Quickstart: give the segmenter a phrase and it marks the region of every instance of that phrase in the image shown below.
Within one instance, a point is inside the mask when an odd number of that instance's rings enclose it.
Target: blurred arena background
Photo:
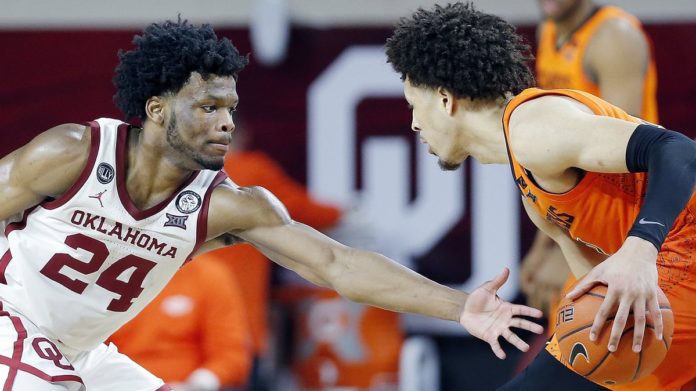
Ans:
[[[386,63],[382,48],[395,22],[420,6],[429,7],[434,1],[416,0],[210,0],[205,2],[129,0],[110,1],[50,0],[1,1],[0,6],[0,74],[0,155],[5,155],[49,127],[66,122],[85,122],[101,116],[121,117],[111,100],[114,90],[111,81],[119,49],[130,49],[132,36],[148,23],[181,17],[195,23],[212,23],[219,36],[229,37],[242,53],[251,53],[249,66],[241,74],[238,89],[241,98],[238,112],[254,130],[253,147],[271,154],[293,178],[307,184],[312,193],[321,200],[357,210],[356,218],[370,237],[361,243],[392,256],[437,281],[470,290],[509,265],[513,274],[501,296],[513,301],[518,295],[517,263],[534,235],[530,222],[523,218],[507,166],[484,167],[472,161],[455,173],[442,173],[409,131],[411,116],[401,95],[401,81]],[[639,16],[653,42],[658,71],[658,98],[661,124],[696,137],[693,115],[696,102],[696,3],[692,0],[620,0],[609,2]],[[497,361],[484,343],[474,342],[462,335],[457,326],[408,316],[404,321],[406,334],[433,336],[439,351],[442,390],[485,389],[510,377],[515,364],[513,355],[504,363]],[[495,13],[516,24],[530,44],[534,46],[534,29],[541,15],[535,0],[479,0],[473,2],[483,11]],[[508,192],[497,191],[503,185]]]

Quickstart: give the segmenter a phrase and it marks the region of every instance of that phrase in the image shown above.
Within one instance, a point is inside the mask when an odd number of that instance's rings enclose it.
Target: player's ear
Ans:
[[[441,107],[450,115],[454,114],[456,102],[454,95],[448,90],[440,86],[437,91],[438,97],[439,98]]]
[[[164,110],[166,105],[165,98],[158,96],[153,96],[146,101],[145,108],[147,116],[150,120],[157,124],[162,125],[164,122]]]

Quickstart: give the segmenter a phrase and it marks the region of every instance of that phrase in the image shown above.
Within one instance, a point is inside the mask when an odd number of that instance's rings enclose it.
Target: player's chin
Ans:
[[[444,171],[452,171],[456,170],[460,167],[462,163],[461,162],[457,163],[446,161],[441,158],[439,159],[438,160],[438,164],[440,168]]]
[[[221,170],[224,166],[224,157],[213,156],[209,156],[198,160],[198,164],[204,169],[210,170],[217,171]]]

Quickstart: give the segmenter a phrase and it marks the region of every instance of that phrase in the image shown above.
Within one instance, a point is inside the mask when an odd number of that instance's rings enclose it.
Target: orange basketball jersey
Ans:
[[[537,186],[530,174],[515,158],[515,154],[508,146],[508,151],[516,182],[523,195],[538,213],[567,231],[571,238],[605,254],[614,254],[623,243],[638,214],[647,186],[647,177],[645,173],[632,173],[614,174],[586,172],[578,184],[568,192],[560,194],[549,193]],[[513,99],[506,108],[504,116],[505,141],[509,140],[509,121],[512,113],[521,103],[546,95],[559,95],[572,98],[584,104],[596,114],[641,123],[640,119],[631,116],[619,108],[585,92],[564,89],[554,90],[544,90],[533,88],[524,91]],[[696,200],[693,196],[689,205],[696,205]]]
[[[639,212],[646,191],[648,176],[644,173],[611,174],[587,172],[573,189],[561,194],[547,193],[537,186],[530,174],[515,158],[515,154],[509,147],[509,119],[515,108],[527,101],[546,95],[557,95],[569,97],[583,103],[597,115],[608,116],[638,123],[639,119],[631,116],[620,109],[590,94],[573,90],[551,90],[527,89],[511,100],[505,110],[503,123],[511,166],[518,187],[529,204],[540,214],[566,230],[570,237],[603,253],[612,254],[619,249]],[[637,382],[622,386],[604,386],[612,390],[631,391],[655,390],[664,391],[675,391],[690,380],[696,377],[696,355],[692,355],[696,347],[696,310],[693,303],[696,292],[696,248],[693,239],[696,235],[696,195],[693,195],[683,212],[678,216],[663,245],[657,259],[659,285],[670,301],[674,316],[675,326],[672,344],[664,361],[651,375]],[[555,335],[545,349],[567,366],[567,362],[563,362]]]
[[[642,32],[648,42],[650,42],[639,21],[635,17],[616,7],[610,6],[605,6],[600,8],[572,34],[567,41],[558,47],[557,42],[556,24],[549,19],[540,26],[539,45],[536,56],[536,70],[538,86],[545,89],[566,88],[585,91],[597,96],[602,96],[599,85],[589,77],[585,68],[584,59],[587,48],[594,34],[603,23],[610,19],[619,18],[627,21],[637,29]],[[651,49],[648,68],[645,74],[643,92],[641,118],[654,123],[658,122],[656,95],[657,83],[656,69]]]

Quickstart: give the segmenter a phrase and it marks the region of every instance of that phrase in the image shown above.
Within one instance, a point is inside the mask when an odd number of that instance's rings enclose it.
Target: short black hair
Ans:
[[[532,59],[529,47],[515,31],[514,27],[499,17],[477,11],[471,3],[456,3],[443,6],[437,5],[431,10],[418,9],[413,15],[399,21],[392,36],[386,42],[386,52],[388,60],[405,81],[406,77],[412,85],[434,88],[443,87],[459,98],[467,97],[472,99],[493,100],[509,92],[516,94],[534,85],[534,78],[527,62]]]
[[[167,21],[160,24],[154,23],[146,27],[142,35],[135,35],[133,39],[134,49],[126,52],[120,50],[118,54],[120,61],[116,68],[113,81],[117,91],[114,97],[114,102],[124,114],[127,120],[137,116],[142,120],[146,119],[145,103],[149,98],[167,93],[177,93],[189,79],[193,72],[198,72],[204,79],[212,75],[237,77],[238,73],[248,64],[248,56],[242,56],[230,40],[226,38],[218,39],[212,27],[207,24],[195,26],[180,18],[176,21]]]

